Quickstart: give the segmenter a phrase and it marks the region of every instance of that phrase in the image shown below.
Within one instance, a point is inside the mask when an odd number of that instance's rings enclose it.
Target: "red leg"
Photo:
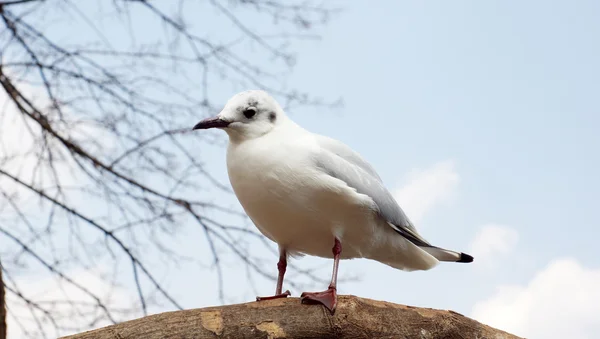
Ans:
[[[332,277],[329,287],[326,291],[320,292],[305,292],[301,294],[301,299],[302,303],[319,303],[323,305],[333,314],[337,305],[337,297],[336,288],[338,271],[339,263],[339,257],[342,249],[340,241],[336,238],[333,246],[332,251],[334,257],[334,261]]]
[[[283,281],[287,266],[287,255],[285,249],[280,249],[280,256],[279,261],[277,265],[278,269],[278,277],[275,295],[266,297],[256,297],[256,301],[261,301],[274,299],[281,298],[286,298],[292,294],[287,289],[283,294],[282,291]]]

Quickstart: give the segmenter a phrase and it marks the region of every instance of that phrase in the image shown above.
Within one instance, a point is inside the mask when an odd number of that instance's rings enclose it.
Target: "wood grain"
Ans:
[[[339,296],[338,308],[333,316],[321,305],[301,305],[299,298],[290,298],[164,313],[150,316],[66,337],[70,339],[117,339],[144,338],[148,339],[169,338],[304,338],[419,338],[423,339],[446,338],[510,339],[518,337],[483,324],[457,313],[450,311],[413,307],[351,296]]]

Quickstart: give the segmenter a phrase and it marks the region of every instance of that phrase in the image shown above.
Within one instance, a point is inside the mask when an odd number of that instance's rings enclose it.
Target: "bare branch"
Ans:
[[[3,7],[7,7],[11,5],[16,5],[29,3],[34,2],[39,2],[44,0],[14,0],[12,1],[0,1],[0,11]]]
[[[183,308],[168,270],[195,265],[216,279],[214,290],[222,303],[228,297],[224,285],[229,262],[237,263],[253,285],[259,279],[275,280],[275,265],[265,266],[266,261],[277,257],[274,247],[257,231],[234,201],[233,192],[207,160],[205,149],[223,147],[223,139],[210,134],[191,134],[189,128],[202,117],[220,111],[222,103],[215,93],[257,86],[281,97],[287,105],[330,105],[307,94],[288,89],[284,79],[296,58],[290,44],[293,40],[319,37],[309,29],[325,22],[335,10],[304,0],[238,0],[218,2],[124,0],[77,2],[69,0],[0,0],[0,205],[0,235],[3,279],[7,288],[8,316],[15,329],[28,337],[52,337],[167,309]],[[322,280],[313,269],[290,265],[291,286],[296,288]],[[191,13],[203,13],[207,10],[220,13],[211,24],[237,28],[216,30],[224,35],[208,35]],[[32,292],[31,279],[57,284],[53,295]],[[200,245],[191,253],[180,248],[178,243],[191,232]],[[114,304],[109,296],[124,291],[131,301],[126,304]],[[270,21],[273,25],[261,32],[252,23]],[[93,276],[93,284],[80,277]]]

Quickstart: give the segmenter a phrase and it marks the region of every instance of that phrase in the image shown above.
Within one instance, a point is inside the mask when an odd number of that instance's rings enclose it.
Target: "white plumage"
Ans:
[[[439,260],[448,261],[470,262],[473,258],[463,253],[446,250],[433,246],[421,237],[384,185],[374,169],[357,153],[339,141],[309,132],[289,119],[275,100],[264,91],[246,91],[232,97],[218,116],[200,122],[194,129],[215,127],[225,129],[230,139],[227,151],[227,169],[234,192],[248,215],[263,234],[278,244],[285,260],[287,253],[299,253],[334,259],[333,245],[336,238],[341,243],[342,249],[338,256],[342,259],[357,258],[372,259],[402,270],[426,270],[435,266]],[[335,293],[335,280],[331,280]],[[277,294],[281,294],[279,283]]]

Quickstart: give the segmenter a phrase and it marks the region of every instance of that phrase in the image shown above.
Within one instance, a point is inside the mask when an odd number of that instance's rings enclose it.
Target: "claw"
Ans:
[[[286,298],[289,296],[291,296],[291,294],[289,290],[286,290],[284,293],[278,294],[272,296],[262,297],[257,296],[256,299],[256,301],[262,301],[275,299],[282,298]]]
[[[305,292],[301,294],[301,302],[304,304],[321,304],[325,306],[330,312],[333,316],[337,303],[337,294],[335,288],[329,288],[328,290],[321,292]]]

